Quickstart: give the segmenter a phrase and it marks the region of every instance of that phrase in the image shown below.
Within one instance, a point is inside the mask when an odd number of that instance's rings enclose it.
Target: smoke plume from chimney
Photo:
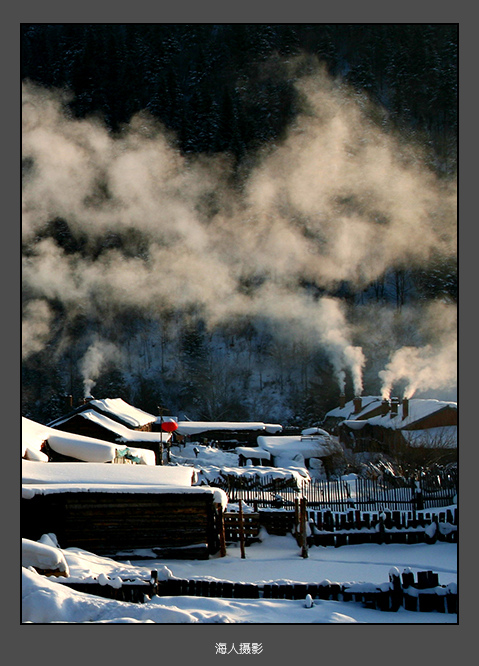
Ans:
[[[84,393],[85,398],[90,397],[93,388],[106,364],[111,360],[118,358],[119,352],[115,345],[108,342],[96,339],[89,347],[82,360],[80,365],[80,369],[83,377]]]

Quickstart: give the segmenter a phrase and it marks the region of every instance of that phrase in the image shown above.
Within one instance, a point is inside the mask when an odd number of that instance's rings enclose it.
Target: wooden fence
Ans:
[[[308,594],[313,600],[331,600],[361,603],[365,607],[388,612],[395,612],[402,608],[406,610],[420,612],[458,613],[458,596],[456,584],[440,585],[438,574],[431,571],[419,571],[415,580],[413,572],[405,571],[401,577],[397,568],[392,568],[389,574],[389,582],[378,585],[370,583],[332,583],[327,580],[317,583],[272,582],[267,584],[245,583],[236,583],[218,580],[182,579],[173,577],[165,580],[159,580],[156,569],[152,571],[149,580],[138,580],[122,581],[120,588],[101,584],[96,581],[85,583],[70,582],[66,579],[58,580],[65,586],[97,596],[138,603],[147,603],[153,596],[166,597],[183,595],[233,599],[275,599],[306,600]]]
[[[400,511],[363,512],[358,510],[351,510],[343,512],[334,512],[329,509],[310,509],[304,499],[303,510],[301,510],[301,502],[297,501],[294,511],[279,509],[266,509],[245,513],[227,512],[223,513],[225,538],[226,544],[238,542],[244,547],[259,540],[260,531],[263,526],[270,535],[280,535],[293,534],[304,551],[302,556],[307,557],[307,548],[311,546],[339,546],[367,543],[385,544],[390,543],[421,543],[432,544],[439,540],[457,544],[458,522],[458,507],[450,507],[444,510]]]
[[[375,511],[386,509],[393,511],[419,510],[453,505],[457,489],[455,479],[437,479],[434,483],[427,479],[411,481],[392,479],[366,479],[358,477],[351,481],[337,480],[318,480],[304,481],[299,485],[292,479],[277,479],[270,477],[247,479],[231,475],[221,480],[217,480],[211,484],[222,488],[228,495],[230,503],[242,501],[255,508],[288,508],[293,509],[298,498],[305,497],[310,508],[328,508],[334,511],[345,511],[352,509],[367,511]]]

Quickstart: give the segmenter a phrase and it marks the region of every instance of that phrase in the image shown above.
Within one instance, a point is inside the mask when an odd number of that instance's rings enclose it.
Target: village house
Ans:
[[[130,429],[146,432],[151,432],[156,428],[157,417],[131,405],[119,398],[95,399],[91,398],[85,400],[76,408],[69,411],[64,415],[47,424],[51,427],[88,436],[96,436],[98,423],[82,416],[84,412],[95,413],[105,416],[123,426]]]
[[[22,458],[32,461],[49,462],[98,462],[103,463],[128,462],[149,465],[155,465],[155,453],[150,450],[136,446],[132,446],[133,440],[125,441],[119,440],[116,444],[100,438],[95,438],[62,431],[52,428],[22,417]]]
[[[396,398],[385,400],[377,396],[368,396],[354,399],[329,412],[326,416],[323,424],[334,428],[342,444],[356,452],[377,452],[388,453],[405,447],[445,449],[449,451],[451,460],[457,456],[457,403],[432,399],[410,399],[404,398],[401,402]]]

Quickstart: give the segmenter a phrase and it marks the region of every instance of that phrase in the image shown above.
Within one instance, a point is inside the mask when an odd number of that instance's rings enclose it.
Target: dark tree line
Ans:
[[[113,131],[117,131],[137,112],[146,109],[176,134],[181,149],[186,152],[209,152],[228,151],[238,158],[265,142],[280,137],[298,110],[293,73],[287,67],[288,58],[301,53],[317,57],[326,64],[330,73],[367,92],[385,107],[398,124],[426,132],[441,160],[450,160],[457,129],[457,72],[458,26],[453,24],[66,24],[22,24],[21,76],[43,85],[71,89],[75,95],[69,106],[76,116],[99,114]]]

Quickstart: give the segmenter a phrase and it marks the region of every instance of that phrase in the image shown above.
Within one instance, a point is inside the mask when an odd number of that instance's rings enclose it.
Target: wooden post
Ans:
[[[308,558],[307,530],[307,519],[306,502],[306,498],[302,496],[301,501],[301,543],[302,547],[301,556],[304,558]]]
[[[225,532],[224,515],[222,505],[218,503],[218,527],[219,531],[220,551],[220,556],[223,557],[227,555],[226,546]]]
[[[295,523],[295,535],[297,538],[299,534],[300,536],[300,520],[299,503],[299,499],[295,497],[294,521]]]
[[[395,567],[389,571],[390,589],[390,606],[389,610],[393,612],[397,612],[402,605],[403,598],[403,594],[399,570]]]
[[[245,560],[245,542],[244,527],[243,512],[242,501],[240,498],[239,503],[239,522],[240,540],[241,558]]]

